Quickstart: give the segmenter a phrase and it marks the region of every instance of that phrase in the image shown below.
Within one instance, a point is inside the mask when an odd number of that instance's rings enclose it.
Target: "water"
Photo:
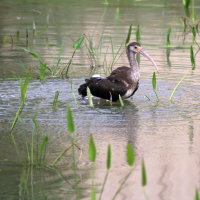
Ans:
[[[101,1],[38,1],[16,2],[12,0],[6,1],[2,0],[0,4],[1,31],[0,36],[0,71],[0,133],[0,199],[75,199],[73,187],[72,157],[70,152],[60,160],[58,170],[50,168],[37,169],[24,165],[26,158],[26,141],[30,142],[33,129],[32,118],[36,112],[39,125],[39,134],[49,136],[47,160],[50,164],[70,143],[66,128],[66,106],[71,104],[75,122],[77,143],[81,149],[78,153],[78,162],[80,182],[81,199],[89,199],[92,173],[92,165],[87,159],[88,135],[93,134],[97,147],[98,154],[96,168],[96,177],[97,189],[99,193],[106,171],[106,154],[107,146],[110,142],[112,149],[112,167],[102,199],[111,200],[122,178],[128,173],[129,169],[125,160],[125,152],[127,140],[133,144],[136,154],[136,161],[133,173],[117,199],[145,199],[145,193],[149,199],[180,199],[185,200],[192,199],[196,188],[199,188],[199,154],[200,106],[199,102],[200,82],[200,55],[196,55],[196,69],[192,72],[189,54],[189,48],[192,42],[192,34],[187,34],[183,44],[183,28],[180,17],[184,15],[184,11],[179,1],[125,1],[109,1],[108,7]],[[38,62],[20,48],[25,47],[39,54],[50,67],[55,65],[59,54],[61,54],[61,67],[67,63],[73,52],[72,43],[83,34],[94,37],[95,45],[99,44],[99,40],[103,34],[102,50],[98,54],[98,65],[102,66],[105,54],[108,63],[112,62],[112,55],[110,39],[112,37],[115,53],[125,40],[130,23],[134,25],[131,40],[135,40],[135,31],[138,24],[141,28],[141,41],[145,49],[155,60],[161,72],[157,76],[157,92],[160,99],[158,103],[151,85],[151,79],[154,69],[150,62],[141,57],[141,76],[140,87],[133,97],[125,102],[125,107],[121,108],[118,102],[111,106],[109,102],[94,99],[95,109],[87,108],[88,102],[78,97],[77,90],[78,86],[84,82],[84,78],[89,76],[91,63],[85,46],[76,52],[69,79],[50,78],[42,83],[35,79],[38,75]],[[30,82],[27,93],[27,103],[14,130],[17,147],[14,146],[8,132],[20,103],[20,89],[19,82],[16,78],[25,76],[28,68],[32,70],[34,78]],[[144,191],[141,185],[141,161],[144,157],[147,170],[148,184]],[[166,55],[166,31],[169,26],[173,27],[171,39],[172,46],[169,59]],[[185,73],[189,73],[183,82],[175,93],[172,104],[169,100],[172,90]],[[128,65],[124,51],[115,66]],[[60,92],[56,110],[52,110],[52,104],[56,90]],[[75,105],[71,87],[72,81],[75,93],[79,106]],[[200,5],[196,0],[196,12],[199,13]],[[37,27],[33,35],[33,20]],[[104,71],[101,66],[98,71],[103,75]],[[13,35],[13,44],[9,36]],[[21,153],[17,156],[16,149]],[[19,30],[19,37],[15,36]],[[26,40],[26,32],[28,32],[28,37]]]

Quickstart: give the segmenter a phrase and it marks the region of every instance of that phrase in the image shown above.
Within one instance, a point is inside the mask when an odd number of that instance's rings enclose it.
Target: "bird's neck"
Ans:
[[[138,64],[136,58],[136,54],[129,52],[127,52],[128,59],[130,64],[130,67],[133,72],[139,72],[139,69]]]
[[[138,81],[140,76],[140,73],[138,65],[136,58],[136,54],[134,53],[132,53],[128,51],[127,54],[130,65],[131,73],[133,77],[134,81]]]

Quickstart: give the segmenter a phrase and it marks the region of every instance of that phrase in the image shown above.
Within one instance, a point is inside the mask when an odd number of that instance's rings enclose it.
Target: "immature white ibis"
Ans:
[[[152,57],[145,52],[142,48],[140,44],[136,42],[132,42],[127,46],[126,50],[127,56],[130,64],[130,68],[125,66],[119,67],[111,72],[111,74],[107,77],[91,77],[90,79],[86,79],[84,84],[80,85],[79,89],[78,90],[79,94],[83,96],[84,98],[87,94],[87,88],[88,86],[90,90],[92,95],[97,97],[114,101],[116,101],[119,99],[119,95],[123,98],[125,99],[131,97],[137,90],[139,86],[140,71],[136,59],[136,54],[138,53],[142,55],[151,61],[156,68],[157,72],[158,70],[157,66]]]

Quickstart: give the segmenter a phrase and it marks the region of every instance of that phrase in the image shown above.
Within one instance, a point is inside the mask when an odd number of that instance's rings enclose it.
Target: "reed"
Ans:
[[[158,101],[159,101],[159,98],[157,92],[156,86],[157,84],[156,74],[154,71],[152,78],[152,84],[153,90],[155,94]]]

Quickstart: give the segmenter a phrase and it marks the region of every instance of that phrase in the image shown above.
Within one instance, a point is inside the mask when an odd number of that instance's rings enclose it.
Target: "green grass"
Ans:
[[[73,134],[75,130],[74,121],[72,114],[71,108],[69,105],[67,108],[67,129],[70,134]]]
[[[195,193],[194,200],[200,200],[200,198],[198,190],[196,189]]]
[[[132,167],[130,171],[126,174],[118,189],[116,191],[112,199],[113,200],[115,200],[116,199],[118,195],[121,191],[122,190],[124,185],[132,173],[134,168],[133,167],[135,160],[135,153],[133,148],[132,143],[128,142],[127,144],[126,151],[126,158],[127,164],[131,167]]]
[[[24,81],[21,78],[20,81],[20,89],[21,99],[21,103],[15,115],[15,117],[11,126],[10,133],[12,134],[14,128],[20,116],[20,115],[22,112],[26,102],[26,97],[27,89],[29,82],[30,77],[30,73],[31,72],[27,73],[27,75]]]
[[[124,102],[120,94],[119,95],[119,100],[121,107],[124,107]]]
[[[90,107],[94,108],[94,105],[91,92],[89,87],[87,87],[87,95]]]
[[[192,70],[194,70],[196,66],[195,58],[193,48],[193,46],[191,46],[190,49],[190,58],[192,66]]]
[[[29,144],[28,139],[26,141],[27,159],[28,165],[38,167],[43,167],[47,165],[46,161],[47,145],[49,140],[49,136],[45,135],[44,136],[40,135],[39,130],[39,124],[36,118],[37,117],[36,114],[35,114],[32,119],[34,126],[33,131],[31,134],[31,140]]]
[[[175,92],[180,85],[188,74],[185,74],[176,85],[173,90],[171,94],[169,99],[170,101],[171,102],[172,102]]]
[[[136,31],[136,42],[140,43],[141,41],[141,30],[139,25],[138,24]]]
[[[159,97],[158,96],[156,86],[157,88],[156,84],[157,86],[157,81],[156,74],[154,71],[152,78],[152,84],[153,90],[155,94],[158,101],[159,101]]]
[[[132,23],[129,27],[128,33],[127,36],[125,43],[125,45],[128,45],[130,41],[132,30]]]
[[[142,164],[141,173],[142,180],[141,178],[141,184],[143,187],[147,185],[147,179],[146,168],[144,160],[142,160]]]
[[[60,73],[62,77],[69,77],[69,71],[73,61],[76,51],[81,48],[81,46],[85,38],[85,36],[83,35],[79,37],[80,38],[76,40],[73,45],[73,50],[74,50],[70,59],[67,65],[62,69]]]
[[[59,91],[56,91],[53,102],[52,107],[54,110],[56,108],[59,95]]]
[[[167,30],[166,35],[166,46],[169,47],[171,46],[170,36],[171,36],[172,29],[170,26]]]

